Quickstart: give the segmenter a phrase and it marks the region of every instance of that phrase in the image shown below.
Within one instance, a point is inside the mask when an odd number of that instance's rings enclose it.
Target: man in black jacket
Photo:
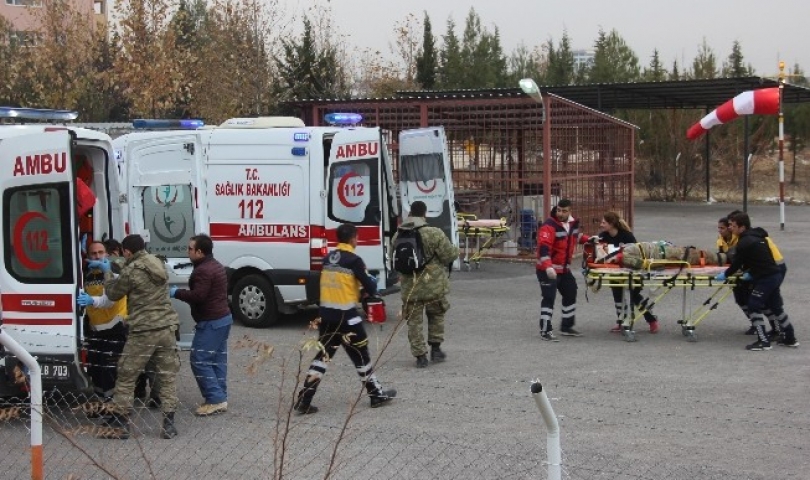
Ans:
[[[227,345],[229,334],[233,321],[227,298],[227,278],[225,268],[213,256],[213,242],[208,235],[200,234],[190,238],[188,246],[188,257],[195,266],[189,278],[189,290],[171,286],[170,296],[190,304],[192,316],[196,323],[190,354],[190,364],[205,402],[196,409],[196,416],[207,416],[227,411]]]
[[[738,212],[729,217],[729,228],[738,238],[735,255],[731,265],[727,270],[715,278],[720,281],[742,269],[751,280],[753,289],[748,300],[748,312],[758,337],[757,341],[745,347],[748,351],[771,350],[771,344],[765,330],[765,310],[770,310],[779,323],[784,336],[777,342],[781,345],[789,347],[798,347],[799,343],[795,337],[794,329],[784,309],[780,289],[784,276],[782,270],[775,260],[767,241],[767,232],[761,228],[751,228],[750,218],[746,213]]]

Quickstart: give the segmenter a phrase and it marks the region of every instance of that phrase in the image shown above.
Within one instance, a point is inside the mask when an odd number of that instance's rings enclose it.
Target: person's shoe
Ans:
[[[375,408],[379,407],[395,398],[397,393],[396,389],[391,389],[387,390],[383,390],[380,394],[370,396],[370,407]]]
[[[763,351],[772,349],[770,342],[765,342],[758,340],[751,344],[746,346],[746,350],[751,351]]]
[[[172,439],[178,435],[174,422],[174,416],[175,412],[165,412],[161,432],[161,438],[166,439]]]
[[[770,342],[775,342],[782,338],[783,336],[780,332],[774,329],[772,329],[766,333],[766,339],[767,337]]]
[[[749,327],[750,328],[743,333],[746,335],[755,335],[757,334],[757,330],[756,329],[753,325]]]
[[[441,350],[439,345],[431,345],[431,356],[430,360],[437,363],[446,361],[446,354]]]
[[[658,332],[659,328],[659,324],[657,318],[656,319],[650,322],[648,322],[650,331],[651,334],[655,334]]]
[[[609,331],[612,333],[621,333],[623,329],[622,324],[618,324],[618,323]]]
[[[294,409],[298,414],[304,415],[317,413],[319,409],[313,405],[307,404],[303,404],[300,399],[295,402]]]
[[[800,345],[798,341],[794,338],[791,340],[781,339],[777,340],[777,345],[788,347],[796,348]]]
[[[196,409],[195,414],[197,416],[208,416],[212,415],[226,412],[228,407],[227,401],[215,404],[203,403]]]
[[[557,342],[560,340],[550,331],[546,332],[541,332],[540,335],[541,340],[553,342]]]
[[[569,329],[565,329],[561,330],[561,335],[566,336],[570,336],[577,337],[582,336],[582,334],[573,328],[567,328]]]
[[[162,403],[160,399],[161,398],[150,397],[145,404],[149,409],[158,409],[160,408]]]
[[[416,359],[416,368],[426,368],[429,364],[426,354],[422,354],[424,355],[417,356]]]
[[[102,439],[114,439],[125,440],[130,437],[129,420],[127,416],[119,414],[113,414],[104,420],[105,426],[98,427],[96,433],[96,437]]]

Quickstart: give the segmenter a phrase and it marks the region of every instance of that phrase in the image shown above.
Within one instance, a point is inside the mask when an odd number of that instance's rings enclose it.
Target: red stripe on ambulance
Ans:
[[[2,297],[4,316],[4,321],[9,320],[5,313],[10,312],[41,313],[72,313],[74,310],[72,295],[68,294],[31,294],[13,293],[3,293]]]
[[[234,223],[233,223],[210,223],[210,234],[212,239],[224,241],[263,242],[296,243],[308,243],[310,235],[308,225],[281,224]]]
[[[382,244],[379,226],[357,226],[357,242],[358,246],[374,246]],[[330,247],[337,245],[337,229],[326,229],[326,237]]]
[[[3,319],[4,325],[9,326],[13,325],[30,326],[70,326],[74,324],[71,318],[49,319],[16,318],[10,317],[6,314]]]

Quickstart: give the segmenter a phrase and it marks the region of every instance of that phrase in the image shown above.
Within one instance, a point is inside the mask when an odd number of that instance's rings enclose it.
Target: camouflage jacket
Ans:
[[[448,238],[441,229],[427,225],[426,220],[420,217],[409,217],[399,228],[405,230],[420,227],[419,231],[422,241],[425,258],[430,259],[425,269],[420,273],[413,275],[401,275],[401,290],[403,302],[428,302],[442,298],[449,293],[449,264],[457,259],[459,255],[459,251]],[[392,245],[396,243],[397,234],[392,240]]]
[[[130,332],[150,331],[179,325],[179,318],[170,301],[168,285],[168,276],[163,261],[143,250],[130,257],[127,261],[117,279],[108,280],[105,284],[105,291],[108,298],[114,301],[127,296],[129,314],[128,323]]]

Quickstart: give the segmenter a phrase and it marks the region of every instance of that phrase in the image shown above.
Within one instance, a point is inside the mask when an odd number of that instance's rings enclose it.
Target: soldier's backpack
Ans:
[[[430,261],[425,255],[421,235],[418,230],[422,227],[418,227],[413,229],[398,229],[397,238],[393,248],[393,257],[394,269],[401,274],[412,275],[421,272]]]

